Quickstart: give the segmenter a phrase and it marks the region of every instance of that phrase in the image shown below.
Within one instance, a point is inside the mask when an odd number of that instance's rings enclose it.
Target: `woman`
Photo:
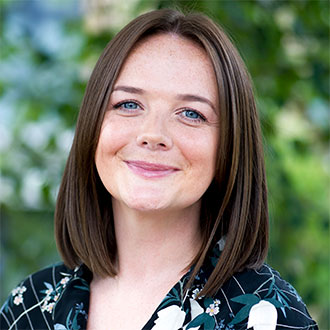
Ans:
[[[1,311],[1,329],[227,329],[318,329],[296,291],[265,263],[268,243],[268,222],[267,197],[260,129],[250,80],[240,56],[223,31],[214,22],[200,14],[185,15],[173,10],[158,10],[142,15],[131,22],[108,44],[96,65],[88,84],[80,112],[73,144],[65,170],[57,201],[55,217],[56,240],[65,264],[58,264],[32,275],[13,290]]]

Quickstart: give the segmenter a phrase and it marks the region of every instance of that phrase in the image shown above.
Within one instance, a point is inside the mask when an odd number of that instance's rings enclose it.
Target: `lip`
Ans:
[[[151,163],[143,161],[124,161],[127,165],[133,172],[134,173],[143,177],[150,178],[158,178],[170,175],[178,171],[179,169],[175,167],[163,164],[155,163]]]

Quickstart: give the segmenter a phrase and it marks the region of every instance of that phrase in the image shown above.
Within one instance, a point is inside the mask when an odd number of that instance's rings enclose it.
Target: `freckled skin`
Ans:
[[[143,89],[143,93],[138,94],[120,90],[113,92],[110,99],[109,109],[105,116],[96,153],[96,166],[102,181],[116,203],[121,207],[141,211],[155,211],[199,209],[201,197],[209,186],[214,176],[216,154],[218,139],[217,114],[207,103],[190,100],[181,100],[178,95],[185,94],[201,96],[208,99],[216,109],[218,102],[216,79],[211,62],[204,50],[193,42],[171,34],[153,35],[141,42],[134,48],[126,61],[114,86],[130,86]],[[128,167],[126,162],[135,160],[168,165],[179,169],[173,173],[160,178],[147,178],[137,175]],[[138,109],[129,112],[125,109],[113,107],[121,101],[133,101],[138,103]],[[191,109],[203,115],[205,121],[192,121],[182,109]]]
[[[201,244],[199,217],[201,198],[213,179],[218,141],[217,88],[215,75],[210,61],[203,49],[191,41],[169,34],[153,35],[137,45],[125,61],[110,98],[108,109],[103,122],[95,158],[97,170],[104,185],[111,195],[117,248],[118,273],[116,277],[99,278],[95,276],[91,284],[91,296],[87,329],[111,328],[123,330],[141,329],[150,317],[171,287],[182,277],[184,270],[198,252]],[[149,177],[155,172],[149,171],[156,163],[173,169],[157,177]],[[148,162],[146,168],[131,168],[132,161]],[[130,309],[130,318],[122,317],[126,311],[128,305]]]

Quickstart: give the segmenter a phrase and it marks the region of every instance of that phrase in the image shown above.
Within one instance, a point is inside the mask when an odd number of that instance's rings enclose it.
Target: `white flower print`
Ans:
[[[18,305],[22,303],[23,302],[23,298],[22,295],[18,294],[20,295],[15,296],[14,300],[13,301],[15,305]]]
[[[67,277],[62,278],[60,282],[61,285],[66,286],[67,282],[71,279],[70,278],[66,276]]]
[[[198,294],[200,291],[200,290],[201,289],[197,288],[193,290],[192,297],[194,299],[196,299]]]
[[[15,305],[19,305],[19,304],[23,303],[23,295],[26,290],[27,290],[25,286],[19,286],[14,289],[13,289],[11,293],[13,297],[14,297],[13,302]]]
[[[49,302],[45,301],[41,308],[42,312],[46,312],[44,311],[51,313],[55,305],[55,302],[47,303]]]
[[[208,308],[207,306],[206,313],[207,313],[211,316],[213,316],[219,313],[219,307],[214,304],[210,304]]]
[[[15,288],[11,291],[12,296],[16,296],[19,292],[19,287]]]
[[[20,295],[21,293],[21,295],[27,290],[25,286],[20,286],[22,287],[18,287],[18,291]]]
[[[51,288],[50,288],[46,290],[45,293],[48,297],[49,296],[53,293],[54,290]]]
[[[261,300],[259,303],[254,305],[251,309],[249,315],[248,324],[248,328],[252,328],[252,326],[254,330],[274,330],[276,329],[277,319],[277,312],[275,306],[269,302],[265,300]]]
[[[21,295],[27,290],[25,286],[20,286],[16,287],[15,289],[13,289],[11,293],[12,293],[12,296],[17,296],[15,295],[21,294]]]
[[[220,303],[221,303],[219,299],[218,299],[214,300],[215,307],[216,306],[220,305]]]
[[[43,303],[41,307],[41,311],[44,312],[52,313],[53,310],[56,303],[59,299],[62,291],[70,280],[70,275],[63,273],[60,274],[63,276],[61,280],[57,283],[55,287],[53,287],[50,283],[46,282],[44,282],[44,284],[46,288],[46,290],[42,290],[41,292],[45,295],[43,299]]]
[[[46,311],[50,313],[51,313],[55,305],[54,301],[53,303],[48,304],[46,308]]]
[[[45,301],[41,307],[41,311],[44,312],[46,311],[48,303],[47,305],[47,301]]]
[[[163,309],[158,312],[158,316],[159,318],[155,321],[155,325],[152,330],[163,330],[174,329],[178,329],[182,327],[185,319],[186,314],[185,313],[179,306],[175,305],[172,305],[168,307]]]

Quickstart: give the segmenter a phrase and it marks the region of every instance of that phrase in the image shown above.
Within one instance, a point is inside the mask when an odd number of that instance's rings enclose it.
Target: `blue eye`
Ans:
[[[188,119],[194,121],[205,121],[205,117],[201,115],[201,114],[196,111],[192,110],[185,110],[183,111],[182,112],[183,116]]]
[[[139,106],[138,104],[132,101],[127,101],[129,102],[123,102],[115,106],[115,108],[121,108],[129,110],[134,110],[138,108]]]
[[[120,111],[118,112],[124,115],[134,115],[138,114],[141,110],[143,110],[141,106],[137,102],[130,100],[126,100],[128,101],[124,101],[118,102],[119,103],[113,105],[113,109]]]
[[[186,116],[187,117],[192,119],[196,119],[200,118],[200,116],[197,112],[190,110],[185,110],[184,112]]]

